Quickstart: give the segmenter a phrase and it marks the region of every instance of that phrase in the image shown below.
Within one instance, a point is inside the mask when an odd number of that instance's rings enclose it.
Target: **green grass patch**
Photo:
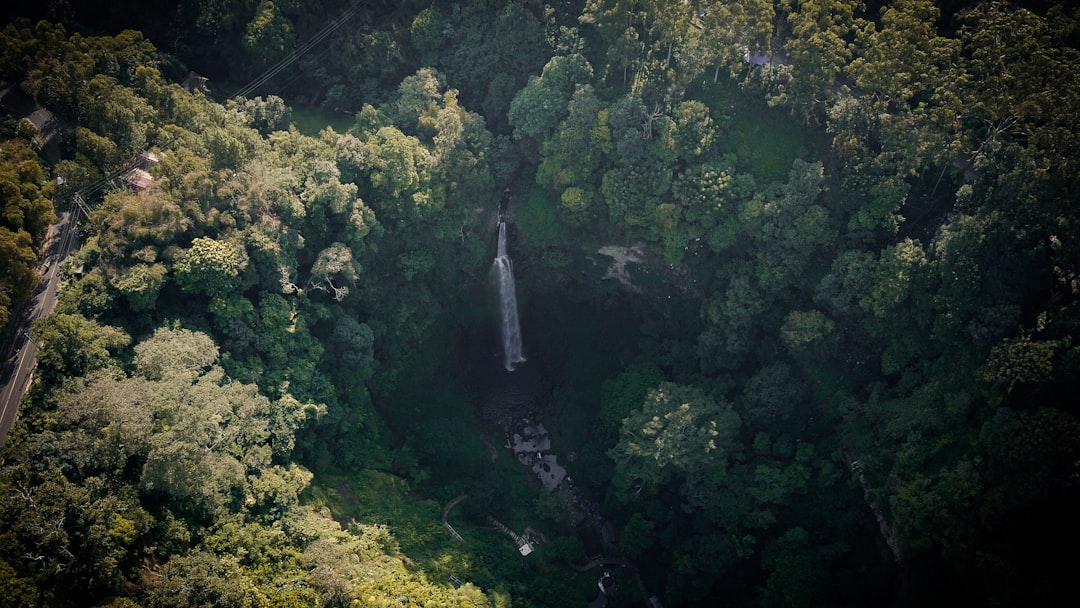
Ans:
[[[748,171],[761,183],[786,181],[793,162],[797,158],[820,157],[819,151],[828,149],[828,143],[823,135],[808,128],[783,108],[771,108],[762,101],[748,97],[731,82],[724,81],[714,84],[705,84],[695,87],[687,96],[701,101],[709,107],[714,118],[721,122],[728,116],[729,128],[721,137],[719,144],[722,152],[733,153],[738,157],[740,167]]]
[[[514,220],[523,235],[526,247],[533,251],[540,251],[549,247],[565,247],[565,237],[566,229],[558,216],[558,207],[560,203],[557,198],[549,193],[543,188],[534,184],[528,192],[522,204],[513,207]]]
[[[368,469],[358,471],[320,475],[308,490],[307,501],[316,506],[326,506],[336,520],[346,524],[351,521],[363,524],[382,524],[388,526],[404,552],[409,555],[427,550],[433,545],[441,542],[447,535],[440,522],[441,506],[438,502],[412,493],[409,483],[405,479],[389,473]]]
[[[338,133],[343,133],[354,124],[354,115],[339,112],[335,112],[321,108],[309,106],[291,106],[292,114],[292,122],[301,133],[308,136],[316,136],[329,125]]]

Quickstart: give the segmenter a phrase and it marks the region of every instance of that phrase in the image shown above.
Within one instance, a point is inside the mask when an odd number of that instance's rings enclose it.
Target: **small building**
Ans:
[[[155,152],[151,151],[147,151],[140,154],[136,161],[136,167],[143,169],[148,169],[159,162],[159,158]]]
[[[133,168],[124,175],[123,179],[134,191],[139,192],[143,191],[151,185],[153,181],[153,177],[146,170],[139,168]]]
[[[191,70],[181,85],[184,89],[190,93],[192,93],[197,90],[203,92],[207,91],[206,83],[208,82],[208,78],[199,75]]]

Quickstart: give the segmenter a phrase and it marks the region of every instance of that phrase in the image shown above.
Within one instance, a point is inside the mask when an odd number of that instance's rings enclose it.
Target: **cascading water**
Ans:
[[[508,371],[513,371],[515,365],[526,360],[523,354],[521,333],[518,317],[515,288],[512,264],[506,250],[506,223],[500,220],[498,237],[497,254],[492,266],[492,275],[495,285],[499,302],[504,365]]]

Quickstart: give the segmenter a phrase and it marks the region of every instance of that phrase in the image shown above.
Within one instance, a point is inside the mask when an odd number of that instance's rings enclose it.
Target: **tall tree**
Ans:
[[[726,400],[713,400],[698,388],[670,383],[664,383],[647,394],[641,409],[633,412],[623,420],[619,442],[609,453],[616,464],[616,486],[624,501],[639,493],[654,494],[670,482],[683,491],[701,482],[704,477],[722,475],[728,460],[739,448],[738,432],[741,421]]]

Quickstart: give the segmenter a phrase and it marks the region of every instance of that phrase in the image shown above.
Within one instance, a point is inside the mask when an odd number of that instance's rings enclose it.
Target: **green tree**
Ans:
[[[55,600],[66,602],[78,592],[83,597],[98,598],[120,592],[122,584],[135,565],[134,555],[129,554],[128,548],[144,540],[152,520],[139,504],[135,493],[113,494],[101,478],[91,477],[73,482],[57,469],[33,471],[26,464],[0,469],[0,511],[4,519],[4,531],[0,536],[0,550],[6,556],[17,557],[20,570],[32,573],[39,590],[46,591],[41,601],[54,594]]]
[[[134,362],[139,374],[151,380],[160,380],[176,376],[193,378],[199,376],[217,362],[219,353],[216,345],[210,337],[204,334],[181,328],[172,329],[158,328],[152,337],[136,345]]]
[[[310,272],[309,289],[314,289],[330,293],[335,300],[340,301],[348,295],[349,289],[348,285],[355,283],[359,273],[359,268],[353,257],[351,250],[342,243],[333,243],[327,248],[320,252]]]
[[[136,264],[124,270],[122,275],[112,281],[117,290],[127,299],[128,304],[132,311],[137,312],[153,310],[160,292],[166,281],[168,270],[164,264]]]
[[[5,141],[0,146],[0,222],[0,226],[14,232],[25,230],[32,238],[35,245],[41,245],[50,224],[56,220],[52,200],[55,193],[55,185],[48,177],[36,154],[24,139],[17,138]]]
[[[569,102],[578,84],[588,84],[592,77],[592,67],[583,55],[575,53],[570,55],[552,57],[544,67],[541,75],[530,77],[526,86],[517,93],[510,105],[508,117],[516,138],[527,137],[542,142],[558,125],[566,115]]]
[[[253,99],[231,99],[226,102],[227,107],[243,113],[248,122],[264,136],[273,131],[282,130],[288,130],[292,117],[292,111],[281,97],[274,95],[269,95],[264,98],[259,95]]]
[[[792,311],[788,313],[780,329],[780,336],[782,341],[792,354],[800,354],[812,349],[826,340],[835,329],[835,323],[821,312],[816,310],[807,311]]]
[[[630,414],[622,423],[619,442],[608,453],[616,464],[616,485],[626,500],[636,493],[654,494],[669,482],[676,482],[680,487],[697,485],[705,475],[722,475],[727,461],[738,448],[738,433],[740,418],[726,401],[713,399],[697,388],[670,383],[664,383],[648,393],[641,409]]]
[[[251,608],[264,604],[265,599],[256,587],[250,577],[236,562],[236,558],[231,556],[221,557],[205,551],[197,551],[188,554],[171,558],[162,569],[160,578],[147,587],[143,604],[147,608],[177,608],[195,606],[220,606],[224,608]]]
[[[130,343],[130,337],[118,328],[101,324],[78,315],[55,313],[35,322],[32,333],[41,348],[38,354],[38,365],[43,374],[53,382],[66,377],[77,377],[107,365],[113,354]]]
[[[38,277],[39,263],[35,248],[42,245],[48,226],[55,218],[51,199],[56,189],[46,177],[45,172],[35,153],[24,139],[17,138],[0,143],[0,327],[6,326],[12,308],[29,295]]]
[[[387,126],[379,129],[365,145],[365,159],[371,185],[380,194],[375,211],[389,219],[422,215],[441,208],[441,197],[433,194],[428,188],[430,176],[427,168],[430,164],[430,154],[416,137],[406,135],[395,127]]]
[[[247,25],[243,39],[243,48],[254,64],[255,71],[262,71],[282,59],[292,50],[295,43],[295,33],[293,25],[281,12],[276,3],[271,0],[260,0],[253,17]]]
[[[344,369],[343,374],[366,376],[370,373],[369,369],[374,361],[374,334],[371,328],[365,323],[360,322],[349,316],[343,316],[335,323],[330,342],[332,348],[328,349],[327,353],[336,364],[340,363]]]
[[[0,297],[0,322],[6,327],[13,305],[22,301],[29,295],[35,282],[39,277],[37,267],[37,257],[33,252],[31,235],[24,231],[14,232],[0,225]]]
[[[746,66],[746,56],[750,51],[770,53],[775,13],[773,3],[763,0],[744,0],[735,2],[711,3],[702,8],[699,28],[687,29],[692,39],[688,51],[680,57],[686,65],[683,69],[689,70],[698,75],[710,66],[714,66],[713,83],[718,82],[720,73],[724,73],[733,78]]]
[[[786,3],[787,13],[786,18],[792,33],[786,38],[785,49],[791,60],[790,81],[785,91],[776,102],[783,103],[801,111],[809,119],[833,96],[832,86],[852,58],[854,35],[862,26],[862,21],[855,16],[860,4],[855,0],[800,0]]]
[[[197,237],[190,247],[179,254],[173,268],[177,283],[185,292],[213,296],[224,296],[236,289],[240,283],[240,274],[248,264],[246,250],[241,246],[230,242],[204,237]]]
[[[0,560],[0,591],[10,604],[12,608],[32,608],[39,602],[40,592],[32,579],[28,577],[20,577],[18,573],[7,561]]]

